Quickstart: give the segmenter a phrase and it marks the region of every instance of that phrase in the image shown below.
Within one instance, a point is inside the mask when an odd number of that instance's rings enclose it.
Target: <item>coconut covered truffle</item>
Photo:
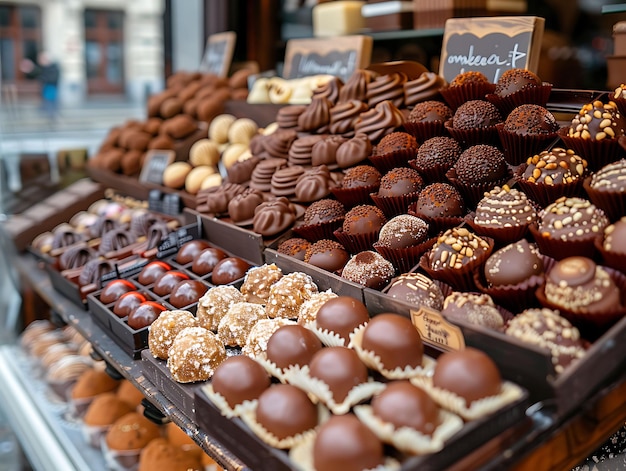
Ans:
[[[198,326],[198,322],[191,312],[183,310],[176,310],[172,311],[164,311],[150,326],[148,337],[148,344],[150,351],[154,357],[166,360],[168,357],[168,352],[179,332],[188,327]]]
[[[393,264],[377,253],[372,251],[363,251],[351,258],[346,264],[342,271],[342,277],[355,283],[374,289],[381,289],[387,284],[395,274],[395,270]]]
[[[226,359],[226,353],[224,345],[214,333],[201,327],[190,327],[182,330],[176,337],[169,351],[167,365],[174,380],[181,383],[188,383],[208,380],[220,363]]]

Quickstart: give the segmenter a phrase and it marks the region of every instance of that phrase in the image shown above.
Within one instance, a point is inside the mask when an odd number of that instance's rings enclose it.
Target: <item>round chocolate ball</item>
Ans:
[[[380,290],[387,285],[395,274],[395,269],[392,263],[376,252],[367,250],[360,252],[350,259],[343,268],[341,275],[345,279],[372,289]]]
[[[403,167],[399,167],[391,170],[382,177],[378,193],[378,196],[383,197],[399,197],[413,193],[418,193],[424,187],[424,181],[419,173],[414,169]]]
[[[153,283],[164,273],[171,270],[171,266],[165,262],[161,261],[154,261],[149,263],[143,268],[139,274],[138,278],[138,282],[143,285],[148,285]]]
[[[384,368],[388,370],[409,367],[413,368],[421,366],[424,349],[420,334],[409,319],[398,314],[392,313],[383,313],[372,318],[364,329],[361,346],[365,350],[373,353],[379,357]]]
[[[514,68],[506,71],[501,75],[496,83],[495,94],[505,97],[527,88],[542,86],[542,80],[534,73],[526,69]]]
[[[312,356],[309,366],[311,376],[320,380],[327,384],[332,394],[333,399],[335,403],[340,404],[344,401],[352,389],[360,384],[367,382],[368,378],[368,370],[366,366],[359,358],[355,350],[341,346],[323,348]]]
[[[240,258],[236,257],[228,257],[219,261],[214,268],[211,275],[211,280],[214,285],[223,285],[231,283],[243,277],[247,271],[252,265]]]
[[[468,406],[476,400],[500,394],[502,380],[499,370],[491,358],[480,350],[469,347],[462,350],[446,352],[438,357],[432,380],[434,387],[449,391],[463,398]]]
[[[415,138],[410,133],[399,131],[386,134],[379,142],[374,151],[375,155],[384,155],[400,151],[410,151],[414,153],[418,149],[418,144]]]
[[[358,327],[368,322],[370,319],[369,313],[366,307],[362,302],[347,296],[339,296],[329,300],[320,307],[317,313],[316,318],[317,329],[324,330],[337,334],[344,339],[344,346],[348,346],[350,334]]]
[[[191,269],[197,275],[203,276],[211,272],[219,261],[228,257],[228,254],[219,248],[210,247],[210,248],[205,249],[194,258]]]
[[[430,308],[439,311],[443,308],[444,297],[440,288],[433,280],[421,273],[415,272],[411,272],[399,276],[393,279],[386,292],[386,294],[392,298],[412,304],[417,307],[422,305]]]
[[[323,239],[311,245],[305,254],[304,261],[305,262],[331,272],[340,272],[341,270],[349,259],[349,253],[341,244],[333,240]]]
[[[463,183],[468,185],[496,182],[507,176],[508,169],[506,161],[501,151],[492,145],[480,144],[468,148],[462,153],[454,166],[457,178]]]
[[[346,212],[343,204],[336,200],[327,199],[323,199],[313,203],[305,210],[304,219],[305,225],[311,225],[320,224],[333,221],[344,218]]]
[[[198,302],[198,301],[206,292],[208,288],[205,284],[198,280],[183,280],[176,284],[172,290],[169,299],[169,303],[176,308],[182,308]]]
[[[309,364],[313,355],[322,348],[322,343],[312,331],[300,325],[287,325],[279,327],[272,335],[269,339],[267,345],[267,359],[275,364],[278,368],[283,369],[293,365],[300,366]]]
[[[558,131],[559,126],[554,115],[544,107],[532,104],[525,104],[515,108],[507,117],[503,127],[506,131],[525,136],[532,135],[530,136],[553,134]]]
[[[300,434],[316,427],[318,423],[318,413],[317,408],[310,400],[308,396],[303,390],[288,384],[274,384],[264,391],[259,397],[256,412],[256,421],[270,433],[280,440]]]
[[[427,240],[429,227],[427,223],[422,219],[418,217],[406,214],[401,214],[389,220],[380,230],[378,244],[381,246],[393,249],[399,249],[411,247],[421,244]]]
[[[257,399],[270,385],[271,381],[270,377],[263,367],[256,361],[246,355],[237,355],[228,358],[217,367],[211,379],[211,383],[214,391],[224,397],[231,408],[244,402]]]
[[[209,243],[203,240],[192,240],[182,245],[179,249],[175,259],[176,262],[182,265],[186,264],[191,263],[198,254],[205,249],[210,247]]]
[[[130,281],[121,279],[117,279],[109,282],[103,289],[100,295],[100,301],[104,304],[108,304],[117,301],[123,294],[127,293],[136,289],[134,285]]]
[[[526,280],[534,275],[541,275],[544,270],[543,262],[535,245],[529,244],[527,240],[523,239],[506,246],[494,252],[487,260],[484,268],[485,278],[489,286],[514,285]]]
[[[113,306],[113,310],[114,314],[121,318],[128,316],[135,308],[147,300],[147,298],[142,294],[136,291],[132,291],[124,294],[120,296]]]
[[[367,165],[359,165],[354,167],[353,167],[346,170],[342,183],[342,187],[348,189],[360,188],[363,187],[378,186],[380,183],[382,175],[375,167]]]
[[[160,296],[164,296],[170,294],[175,286],[180,282],[184,280],[188,280],[189,276],[181,272],[177,271],[170,270],[170,271],[165,272],[156,279],[153,286],[152,291],[156,294]]]
[[[310,242],[305,239],[301,238],[294,237],[286,240],[279,245],[277,249],[277,252],[293,257],[299,260],[303,261],[306,255],[306,253],[311,244]]]
[[[423,102],[416,104],[409,114],[408,118],[408,122],[412,123],[431,122],[437,122],[435,121],[445,122],[453,116],[453,112],[451,108],[444,103],[432,100],[428,100]]]
[[[386,422],[393,424],[395,428],[407,427],[427,435],[432,435],[440,423],[439,416],[439,408],[432,398],[423,390],[408,381],[400,380],[388,383],[384,391],[373,398],[371,404],[374,415]]]
[[[454,138],[443,136],[437,136],[427,140],[418,148],[415,161],[411,163],[420,171],[426,171],[434,167],[441,165],[450,168],[455,164],[463,150],[460,144]]]
[[[449,87],[453,87],[462,86],[470,84],[479,84],[490,83],[488,78],[481,72],[477,71],[468,71],[457,74],[449,84]]]
[[[454,113],[452,124],[454,129],[468,130],[488,128],[494,126],[503,121],[502,116],[496,106],[491,103],[484,100],[470,100],[460,105]]]
[[[463,198],[459,192],[451,185],[447,183],[434,183],[425,187],[420,193],[414,209],[415,215],[432,218],[443,217],[455,217],[462,216],[465,212],[465,206]]]
[[[342,226],[344,233],[351,235],[367,234],[379,231],[386,221],[384,214],[378,207],[371,205],[358,205],[347,212]]]
[[[313,445],[313,464],[315,469],[327,471],[361,471],[365,469],[374,469],[384,464],[385,458],[383,445],[379,438],[353,414],[333,416],[320,426]]]
[[[163,306],[153,301],[145,301],[135,308],[128,316],[128,326],[136,330],[146,327],[156,320],[161,313],[167,309]]]

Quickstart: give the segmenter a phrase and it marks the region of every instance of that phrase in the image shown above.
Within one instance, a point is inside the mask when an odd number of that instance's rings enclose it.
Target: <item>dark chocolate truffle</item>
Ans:
[[[559,126],[554,116],[545,108],[541,106],[532,104],[525,104],[515,108],[507,117],[504,123],[503,130],[525,136],[553,134],[558,131]]]
[[[464,227],[458,227],[449,229],[442,234],[428,254],[430,266],[433,270],[446,269],[459,269],[468,264],[481,257],[491,250],[490,244],[484,239],[474,234]]]
[[[262,366],[257,362],[251,358],[245,355],[236,355],[228,358],[217,367],[211,379],[211,383],[214,391],[224,397],[231,408],[244,402],[257,399],[271,384],[270,377]]]
[[[555,147],[550,150],[546,150],[527,159],[527,166],[523,174],[523,178],[532,183],[544,183],[547,185],[570,183],[582,179],[586,173],[587,165],[587,161],[579,156],[572,150]]]
[[[347,212],[342,227],[344,233],[351,235],[375,233],[379,231],[386,222],[386,219],[383,212],[378,207],[371,205],[358,205]]]
[[[421,176],[416,170],[404,167],[398,167],[387,172],[382,178],[378,192],[378,196],[383,197],[396,197],[418,192],[423,188],[424,182]]]
[[[449,87],[455,87],[473,83],[490,83],[487,77],[482,73],[478,71],[468,71],[457,74],[449,84]]]
[[[482,129],[492,127],[503,121],[503,119],[498,109],[490,102],[482,100],[471,100],[460,105],[453,115],[452,122],[453,128],[458,129],[465,130]]]
[[[376,435],[353,414],[346,414],[332,417],[321,425],[315,439],[313,446],[313,462],[315,469],[327,471],[361,471],[365,469],[374,469],[384,464],[385,459],[383,445]]]
[[[502,379],[499,371],[493,360],[483,352],[474,348],[468,347],[462,350],[445,352],[438,357],[432,380],[434,387],[449,391],[465,399],[467,405],[470,406],[474,401],[500,394]]]
[[[261,425],[271,434],[280,440],[298,435],[316,427],[318,423],[318,413],[317,408],[310,400],[304,391],[294,386],[287,384],[274,384],[267,389],[259,396],[256,411],[256,420]]]
[[[370,318],[366,306],[361,302],[347,296],[339,296],[336,298],[330,299],[320,307],[317,313],[316,320],[317,329],[324,330],[337,334],[344,339],[344,346],[348,345],[350,334],[358,327],[368,322]]]
[[[465,205],[461,194],[451,185],[447,183],[432,183],[424,188],[420,193],[414,209],[415,214],[419,216],[423,216],[431,218],[461,216],[465,213]]]
[[[381,362],[385,369],[390,370],[397,368],[403,369],[407,366],[413,368],[421,366],[424,349],[420,334],[409,319],[398,314],[390,313],[383,313],[372,318],[364,329],[361,346],[365,350],[371,352],[380,357]]]
[[[327,239],[323,239],[312,244],[307,250],[303,261],[315,266],[331,272],[339,272],[345,265],[349,258],[349,254],[341,244],[335,241]]]
[[[426,140],[418,149],[414,165],[419,171],[424,171],[436,165],[444,165],[450,168],[456,163],[463,150],[460,144],[454,138],[442,136],[437,136]]]
[[[534,73],[527,69],[515,68],[506,71],[501,75],[496,83],[495,93],[500,96],[505,97],[527,88],[542,86],[542,80]]]
[[[537,212],[529,201],[525,193],[517,189],[506,186],[502,187],[496,186],[479,201],[476,210],[474,218],[474,225],[482,227],[504,228],[509,227],[526,226],[534,222],[537,218]]]
[[[180,264],[183,265],[191,263],[198,254],[205,249],[210,247],[210,245],[207,241],[201,240],[192,240],[182,245],[179,250],[175,258],[175,261]]]
[[[393,279],[386,292],[388,296],[414,305],[418,307],[423,306],[439,311],[443,308],[444,297],[440,288],[433,280],[421,273],[415,272],[403,274],[397,278]]]
[[[305,257],[307,251],[311,244],[306,240],[302,238],[289,238],[280,244],[277,249],[277,252],[283,254],[296,258],[303,261]]]
[[[626,127],[626,121],[618,110],[617,106],[614,102],[604,103],[597,100],[592,103],[585,104],[573,119],[568,130],[569,137],[600,141],[604,139],[614,139],[623,135]]]
[[[228,257],[219,261],[214,268],[211,275],[211,282],[216,285],[223,285],[231,283],[243,277],[247,271],[251,266],[248,262],[238,257]]]
[[[378,186],[380,185],[382,175],[375,167],[367,165],[359,165],[345,170],[345,174],[342,183],[342,187],[346,189],[350,189],[363,187]]]
[[[345,400],[349,393],[354,387],[368,381],[368,370],[366,366],[359,358],[355,350],[342,346],[336,346],[323,348],[314,354],[309,365],[311,376],[320,380],[328,385],[335,403],[340,404]]]
[[[188,280],[189,276],[181,272],[177,271],[170,270],[170,271],[165,272],[156,279],[153,286],[152,291],[156,294],[160,296],[164,296],[170,294],[175,285],[184,280]]]
[[[312,331],[300,325],[287,325],[279,327],[272,335],[269,339],[267,345],[267,359],[272,362],[280,369],[285,369],[292,365],[301,366],[309,364],[314,354],[322,348],[322,343]]]
[[[228,254],[219,248],[210,247],[205,249],[195,257],[194,257],[191,269],[197,275],[203,276],[211,272],[219,261],[228,257]]]
[[[583,240],[589,237],[593,238],[602,233],[604,229],[608,224],[608,220],[603,211],[595,206],[588,200],[576,197],[561,197],[546,207],[539,215],[539,222],[538,229],[542,236],[565,241],[572,239],[575,240]]]
[[[385,422],[391,423],[395,428],[408,427],[426,435],[432,435],[440,423],[438,406],[430,396],[422,389],[405,380],[399,380],[388,383],[386,388],[372,399],[372,408],[374,415],[378,417]]]
[[[379,245],[393,249],[397,249],[411,247],[422,243],[426,241],[428,237],[428,224],[421,218],[414,216],[404,214],[395,217],[388,221],[380,230],[378,242]]]
[[[341,276],[348,280],[366,287],[379,290],[386,286],[394,275],[395,271],[394,265],[376,252],[372,251],[362,251],[355,255],[347,262],[342,271]]]
[[[533,244],[529,244],[527,240],[524,239],[510,244],[494,252],[487,260],[484,268],[485,278],[489,286],[514,285],[526,280],[532,276],[542,274],[544,265],[536,246]]]
[[[136,291],[130,291],[123,294],[116,300],[112,310],[114,314],[121,318],[128,316],[132,311],[142,303],[147,301],[147,299],[143,294]]]
[[[171,266],[165,262],[161,261],[154,261],[149,263],[143,268],[139,274],[138,278],[138,282],[143,285],[148,285],[155,282],[157,278],[166,272],[171,270]]]
[[[374,150],[374,155],[385,155],[400,151],[404,152],[405,151],[411,152],[414,154],[418,147],[418,143],[414,137],[408,133],[399,131],[396,131],[384,136],[376,146]]]
[[[128,292],[136,289],[133,283],[127,280],[120,279],[116,279],[111,281],[105,286],[100,294],[100,301],[104,304],[108,304],[117,301],[119,297]]]
[[[176,284],[172,290],[169,299],[169,303],[173,306],[179,309],[189,305],[197,303],[200,298],[204,295],[208,288],[205,284],[198,280],[183,280]]]
[[[474,293],[458,292],[456,291],[446,297],[442,311],[441,311],[444,316],[454,321],[459,320],[464,322],[497,330],[501,330],[504,325],[504,321],[502,316],[489,295],[482,293]]]
[[[129,313],[127,323],[128,321],[128,326],[136,330],[149,326],[162,312],[166,310],[164,306],[152,301],[147,301],[142,303]]]
[[[304,217],[304,221],[305,225],[315,225],[338,220],[344,218],[346,212],[344,207],[338,200],[323,199],[313,203],[305,210]]]
[[[408,122],[411,123],[429,122],[438,121],[445,122],[453,116],[452,109],[444,103],[438,101],[431,100],[416,104],[409,114],[408,118]]]
[[[484,144],[479,144],[468,148],[462,153],[454,166],[458,180],[467,185],[497,182],[506,177],[508,172],[507,164],[501,151],[496,147]]]

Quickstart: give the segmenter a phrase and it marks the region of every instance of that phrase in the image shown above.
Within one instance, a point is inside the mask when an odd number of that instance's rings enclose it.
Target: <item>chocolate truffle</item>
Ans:
[[[483,352],[474,348],[468,347],[462,350],[445,352],[438,357],[432,378],[433,386],[453,393],[466,400],[467,406],[480,399],[500,394],[502,379],[499,371],[493,360]]]
[[[386,286],[394,275],[395,271],[394,265],[376,252],[372,251],[363,251],[355,255],[347,262],[342,271],[341,276],[348,280],[366,287],[379,290]]]
[[[463,150],[460,144],[454,138],[442,136],[437,136],[426,140],[417,150],[416,158],[411,164],[419,171],[424,172],[438,165],[442,165],[449,168],[455,164]]]
[[[296,258],[303,261],[307,251],[311,244],[306,240],[302,238],[290,238],[279,244],[276,252],[283,254]]]
[[[100,301],[104,304],[108,304],[117,301],[119,297],[128,292],[133,291],[137,288],[133,285],[130,281],[121,279],[116,279],[108,283],[103,289],[100,294]]]
[[[253,303],[265,304],[268,300],[271,286],[282,278],[283,274],[281,269],[276,264],[272,263],[257,267],[253,267],[248,270],[246,274],[242,285],[240,289],[241,294],[245,296],[247,301]]]
[[[168,354],[167,365],[174,380],[181,383],[189,383],[199,381],[205,381],[211,378],[215,370],[226,358],[225,347],[214,333],[201,327],[186,327],[176,336]]]
[[[538,229],[542,236],[565,241],[572,239],[578,239],[592,237],[602,233],[604,229],[608,224],[608,220],[603,211],[595,206],[588,200],[576,197],[561,197],[541,211],[539,215],[539,220]]]
[[[256,400],[266,389],[270,387],[271,382],[270,377],[265,370],[259,363],[247,356],[243,355],[237,355],[228,358],[217,367],[211,380],[211,384],[215,392],[221,395],[232,408],[246,401]]]
[[[605,251],[620,254],[626,254],[626,216],[612,224],[607,226],[604,232],[604,236],[602,246]]]
[[[233,303],[242,302],[246,300],[239,290],[233,286],[229,285],[211,287],[199,300],[197,308],[197,317],[201,326],[212,331],[216,331],[221,320],[226,314]]]
[[[169,303],[176,308],[181,308],[197,303],[200,298],[204,295],[207,290],[207,286],[202,282],[198,280],[183,280],[176,284],[172,290],[169,299]]]
[[[348,346],[350,334],[358,327],[368,322],[370,318],[366,306],[361,302],[347,296],[339,296],[329,300],[321,306],[317,312],[316,320],[317,328],[323,331],[328,331],[336,334],[344,339],[344,346]]]
[[[424,349],[420,335],[410,319],[394,313],[382,313],[371,319],[364,329],[361,346],[363,350],[371,352],[379,357],[384,369],[393,370],[397,368],[403,369],[407,367],[413,368],[421,366]]]
[[[482,129],[492,127],[504,121],[498,109],[490,102],[482,100],[470,100],[459,106],[455,112],[452,119],[452,125],[454,129],[467,130]]]
[[[465,212],[465,205],[461,194],[451,185],[447,183],[432,183],[424,188],[419,195],[418,200],[415,204],[414,211],[415,215],[432,218],[462,216]]]
[[[414,305],[418,307],[424,306],[439,311],[443,308],[444,297],[440,288],[433,280],[421,273],[415,272],[402,274],[402,275],[393,279],[386,292],[388,296]]]
[[[263,305],[255,303],[243,302],[238,302],[230,305],[227,312],[222,318],[219,323],[217,331],[218,336],[225,346],[234,347],[241,347],[245,345],[247,337],[252,328],[259,320],[268,318]]]
[[[153,283],[164,273],[171,270],[171,266],[165,262],[161,261],[154,261],[148,263],[141,271],[138,276],[138,282],[143,285],[148,285]]]
[[[166,308],[158,303],[151,301],[145,301],[136,307],[129,313],[127,322],[129,327],[138,330],[148,326],[152,324]]]
[[[181,272],[177,271],[170,270],[170,271],[165,272],[156,279],[153,286],[152,291],[156,294],[160,296],[165,296],[171,293],[174,287],[180,282],[184,280],[188,280],[189,276]]]
[[[305,225],[312,225],[335,221],[344,218],[346,212],[344,207],[338,200],[323,199],[312,203],[305,211],[304,216],[304,221]]]
[[[386,219],[383,212],[378,207],[371,205],[358,205],[347,212],[342,227],[344,233],[351,235],[366,234],[378,232],[386,222]]]
[[[459,320],[464,322],[497,330],[501,330],[504,326],[504,322],[503,318],[492,299],[489,295],[482,293],[469,293],[455,291],[445,298],[443,307],[441,311],[444,316],[454,321]]]
[[[299,309],[303,302],[310,298],[312,294],[317,293],[318,289],[311,276],[302,272],[293,272],[284,276],[270,287],[270,292],[266,307],[268,315],[272,318],[277,317],[289,318],[293,319],[297,318]]]
[[[242,278],[251,266],[248,262],[238,257],[228,257],[219,261],[215,266],[211,274],[211,282],[216,285],[222,285],[231,283]]]
[[[191,312],[183,310],[163,311],[152,323],[148,335],[148,345],[150,352],[154,357],[166,360],[168,357],[168,352],[175,338],[184,328],[197,326],[198,322]]]
[[[496,147],[484,144],[479,144],[468,148],[462,153],[454,166],[458,180],[464,184],[470,185],[497,182],[506,177],[508,173],[508,169],[506,161],[501,151]]]
[[[295,322],[284,318],[275,318],[271,319],[261,319],[253,326],[246,340],[246,344],[242,348],[242,354],[246,355],[254,359],[263,356],[267,348],[267,343],[272,334],[280,327],[284,325],[295,325]]]
[[[527,240],[523,239],[507,245],[496,251],[487,259],[484,269],[485,278],[489,286],[515,285],[524,281],[534,275],[539,275],[543,274],[544,268],[543,262],[535,245],[529,244]]]
[[[438,101],[431,100],[416,104],[409,114],[407,121],[410,123],[415,123],[439,121],[444,122],[451,118],[453,115],[452,109],[444,103]]]
[[[299,309],[297,321],[298,325],[303,325],[309,327],[312,323],[316,321],[317,313],[322,306],[329,300],[338,297],[338,295],[334,293],[329,289],[325,291],[312,294],[311,297],[302,304]]]
[[[198,255],[194,257],[191,269],[197,275],[203,276],[211,272],[219,261],[228,257],[228,254],[219,248],[210,247],[201,251]]]
[[[335,241],[327,239],[323,239],[311,245],[307,250],[303,261],[315,266],[331,272],[340,272],[350,258],[349,254],[341,244]]]
[[[534,222],[537,218],[537,213],[525,194],[517,189],[506,186],[501,187],[497,186],[491,190],[478,202],[474,218],[474,224],[481,227],[489,227],[498,228],[524,226]]]
[[[579,180],[585,176],[587,165],[587,161],[583,159],[570,149],[567,150],[557,147],[550,150],[546,150],[527,159],[527,166],[523,174],[524,179],[532,183],[543,183],[547,185],[570,183]]]
[[[604,139],[614,139],[623,135],[626,127],[626,122],[619,111],[615,102],[602,103],[601,101],[597,100],[592,103],[585,104],[573,119],[567,133],[569,137],[600,141]]]
[[[363,187],[378,187],[380,184],[382,175],[375,167],[368,165],[360,165],[347,169],[344,173],[344,177],[342,181],[342,187],[345,189],[351,189]]]
[[[474,83],[490,83],[487,77],[482,73],[478,71],[468,71],[457,74],[449,84],[449,87],[456,87]]]
[[[553,266],[547,274],[545,288],[545,295],[548,301],[554,305],[567,311],[586,314],[601,313],[614,310],[621,305],[619,290],[607,271],[602,267],[597,265],[589,258],[577,256],[572,256],[559,261]]]
[[[383,155],[391,154],[395,152],[409,152],[414,154],[418,147],[418,143],[414,137],[408,133],[399,131],[396,131],[384,136],[376,146],[373,154],[378,156]]]
[[[398,167],[387,172],[382,178],[378,192],[378,196],[383,197],[396,197],[418,192],[423,188],[424,182],[421,176],[416,170],[404,167]]]
[[[141,304],[147,301],[146,295],[136,291],[130,291],[123,294],[116,300],[114,305],[112,309],[114,314],[121,318],[128,316],[131,312]]]
[[[385,422],[390,423],[397,429],[407,427],[429,436],[436,430],[440,423],[438,406],[430,396],[422,389],[405,380],[391,381],[384,390],[373,398],[371,403],[373,414]]]
[[[626,170],[626,159],[620,159],[620,160],[606,165],[592,175],[590,185],[593,190],[605,194],[621,194],[625,192]]]
[[[463,227],[457,227],[448,230],[442,234],[428,254],[430,266],[433,270],[446,269],[461,269],[464,265],[468,264],[481,257],[486,253],[491,250],[489,243],[485,240]]]
[[[560,316],[558,311],[543,309],[527,309],[510,320],[506,329],[506,334],[515,337],[524,342],[530,343],[546,349],[550,352],[556,373],[562,373],[567,366],[575,360],[581,358],[585,352],[584,345],[577,328],[571,325],[568,320]]]
[[[194,240],[187,242],[180,247],[174,261],[182,265],[185,265],[192,262],[197,255],[204,250],[210,247],[210,245],[207,241],[201,240]]]
[[[339,416],[333,416],[320,426],[313,445],[313,464],[316,469],[328,471],[361,471],[365,469],[375,469],[384,464],[385,459],[383,445],[376,435],[353,414],[347,414]]]
[[[414,216],[404,214],[395,217],[388,221],[380,230],[378,242],[379,245],[393,249],[397,249],[411,247],[422,243],[426,241],[428,237],[428,225],[424,220]]]
[[[502,128],[506,131],[524,136],[531,136],[553,134],[558,131],[559,126],[554,116],[545,108],[541,106],[532,104],[525,104],[515,108],[507,117]]]
[[[334,402],[340,404],[345,400],[349,393],[354,387],[368,381],[368,370],[366,366],[359,358],[355,350],[342,346],[336,346],[323,348],[315,353],[310,360],[309,366],[310,376],[318,379],[328,385]]]
[[[308,365],[314,354],[322,348],[322,343],[312,331],[300,325],[285,325],[277,329],[268,340],[266,353],[268,360],[272,362],[279,368],[283,370],[291,366],[301,366]]]
[[[542,85],[541,79],[534,73],[527,69],[515,68],[506,71],[500,76],[496,83],[495,93],[501,97],[505,97],[527,88],[537,87]]]
[[[229,201],[227,209],[231,220],[236,223],[242,223],[251,220],[254,216],[255,209],[264,202],[264,198],[262,192],[247,187],[242,193],[236,195]]]
[[[305,392],[294,386],[287,384],[274,384],[260,394],[256,411],[256,421],[272,435],[280,440],[298,435],[316,427],[318,423],[318,413],[317,408],[310,400]]]

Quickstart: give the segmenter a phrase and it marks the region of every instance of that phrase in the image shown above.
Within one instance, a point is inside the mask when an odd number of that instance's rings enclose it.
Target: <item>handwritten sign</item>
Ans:
[[[147,182],[161,185],[163,181],[163,173],[166,167],[175,160],[175,152],[171,150],[152,150],[147,153],[146,158],[139,177],[139,182]]]
[[[485,74],[490,81],[495,83],[504,71],[515,68],[521,68],[537,72],[541,41],[545,20],[538,17],[519,16],[519,17],[456,18],[446,20],[442,49],[439,74],[449,81],[453,80],[458,74],[468,71],[479,71]]]
[[[453,350],[459,350],[465,347],[465,343],[463,335],[460,328],[446,321],[440,313],[431,309],[421,307],[418,311],[410,310],[411,319],[413,324],[419,332],[423,342],[427,343],[437,348],[448,351]]]
[[[200,236],[200,230],[198,224],[194,223],[177,229],[177,230],[169,233],[167,238],[162,241],[158,248],[157,254],[157,258],[161,259],[176,254],[182,245],[192,240],[198,239]]]
[[[210,35],[208,39],[200,67],[200,71],[205,72],[212,73],[222,78],[227,77],[229,71],[233,56],[236,39],[236,33],[232,31]]]
[[[302,39],[292,39],[287,43],[283,76],[287,79],[299,78],[319,74],[328,74],[336,76],[345,81],[350,77],[355,70],[363,68],[370,64],[373,40],[370,36],[357,35],[328,38]]]

